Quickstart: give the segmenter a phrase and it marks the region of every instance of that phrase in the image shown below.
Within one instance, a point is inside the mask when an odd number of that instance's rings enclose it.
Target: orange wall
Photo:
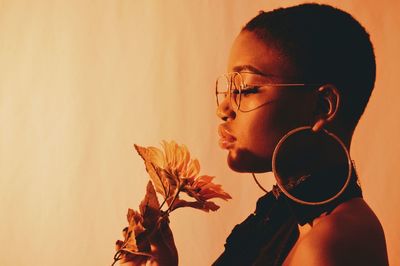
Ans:
[[[230,203],[221,203],[221,210],[212,214],[182,209],[173,214],[171,224],[179,251],[181,265],[209,265],[222,250],[225,239],[234,225],[242,220],[254,209],[256,199],[262,194],[249,176],[232,173],[225,164],[226,153],[217,147],[215,105],[213,86],[215,77],[224,71],[230,44],[242,25],[260,10],[297,4],[301,1],[199,1],[125,1],[15,1],[0,1],[0,119],[2,126],[0,133],[0,209],[2,213],[0,227],[0,265],[106,265],[112,261],[114,243],[124,225],[127,207],[136,207],[143,196],[147,178],[141,160],[132,149],[132,144],[157,145],[163,139],[185,143],[202,164],[202,173],[214,174],[234,198]],[[376,88],[367,110],[356,132],[352,151],[363,186],[365,197],[380,219],[385,229],[391,265],[400,265],[399,252],[400,237],[398,227],[400,220],[397,209],[400,197],[397,190],[400,186],[399,170],[400,145],[397,139],[400,132],[398,79],[400,36],[398,32],[400,4],[396,1],[349,0],[345,1],[319,1],[337,6],[351,13],[369,30],[376,50],[378,69]],[[263,178],[263,184],[272,184],[272,176],[267,173]]]

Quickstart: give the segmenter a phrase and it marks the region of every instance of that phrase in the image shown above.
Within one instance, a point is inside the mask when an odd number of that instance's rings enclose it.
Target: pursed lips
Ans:
[[[218,133],[220,137],[219,144],[221,147],[222,148],[227,149],[231,147],[233,147],[232,146],[236,140],[236,138],[225,128],[223,124],[220,124],[218,128]]]

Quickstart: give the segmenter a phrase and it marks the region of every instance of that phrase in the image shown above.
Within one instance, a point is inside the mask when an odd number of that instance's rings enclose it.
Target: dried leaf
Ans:
[[[139,155],[141,156],[144,161],[146,169],[155,187],[156,191],[165,197],[167,196],[167,191],[168,183],[160,176],[161,168],[158,166],[162,163],[160,161],[162,157],[162,153],[160,156],[160,152],[158,149],[154,148],[147,148],[141,147],[135,144],[134,146]]]
[[[118,250],[122,252],[122,256],[125,260],[128,253],[132,256],[150,256],[151,248],[148,236],[157,225],[157,223],[161,217],[160,205],[158,201],[154,187],[150,180],[147,185],[146,194],[139,207],[140,212],[128,208],[127,218],[129,226],[124,230],[124,241],[117,241]]]
[[[147,185],[145,198],[142,201],[139,206],[139,209],[142,216],[144,220],[143,219],[143,224],[146,229],[151,231],[155,226],[157,222],[161,215],[160,206],[153,184],[152,184],[150,180]]]
[[[180,199],[177,199],[174,204],[174,209],[176,209],[182,207],[189,207],[202,210],[206,212],[219,210],[217,209],[221,208],[213,202],[211,201],[197,201],[191,202]]]
[[[145,231],[145,229],[143,225],[144,220],[141,214],[138,212],[131,209],[128,209],[127,217],[129,225],[128,226],[127,231],[125,235],[124,245],[124,249],[128,250],[132,252],[137,252],[141,249],[146,248],[147,250],[147,244],[145,243],[140,243],[140,245],[138,245],[137,240],[137,236],[141,234]]]

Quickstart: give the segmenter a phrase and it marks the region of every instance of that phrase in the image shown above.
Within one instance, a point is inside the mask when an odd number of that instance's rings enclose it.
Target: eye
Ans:
[[[243,90],[242,88],[241,94],[244,96],[252,94],[255,94],[259,92],[259,88],[261,87],[255,86],[249,86],[245,87]]]
[[[237,89],[232,89],[231,92],[233,94],[237,95],[241,92]],[[243,89],[242,92],[243,94]]]

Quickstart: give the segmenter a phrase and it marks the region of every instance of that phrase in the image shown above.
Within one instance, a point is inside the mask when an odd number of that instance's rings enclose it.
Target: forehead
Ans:
[[[242,31],[235,40],[231,49],[228,64],[228,72],[233,72],[235,71],[240,72],[240,70],[247,70],[249,66],[268,76],[274,77],[277,79],[282,79],[294,77],[296,73],[296,70],[290,60],[281,52],[276,48],[260,39],[255,33],[247,31]]]

